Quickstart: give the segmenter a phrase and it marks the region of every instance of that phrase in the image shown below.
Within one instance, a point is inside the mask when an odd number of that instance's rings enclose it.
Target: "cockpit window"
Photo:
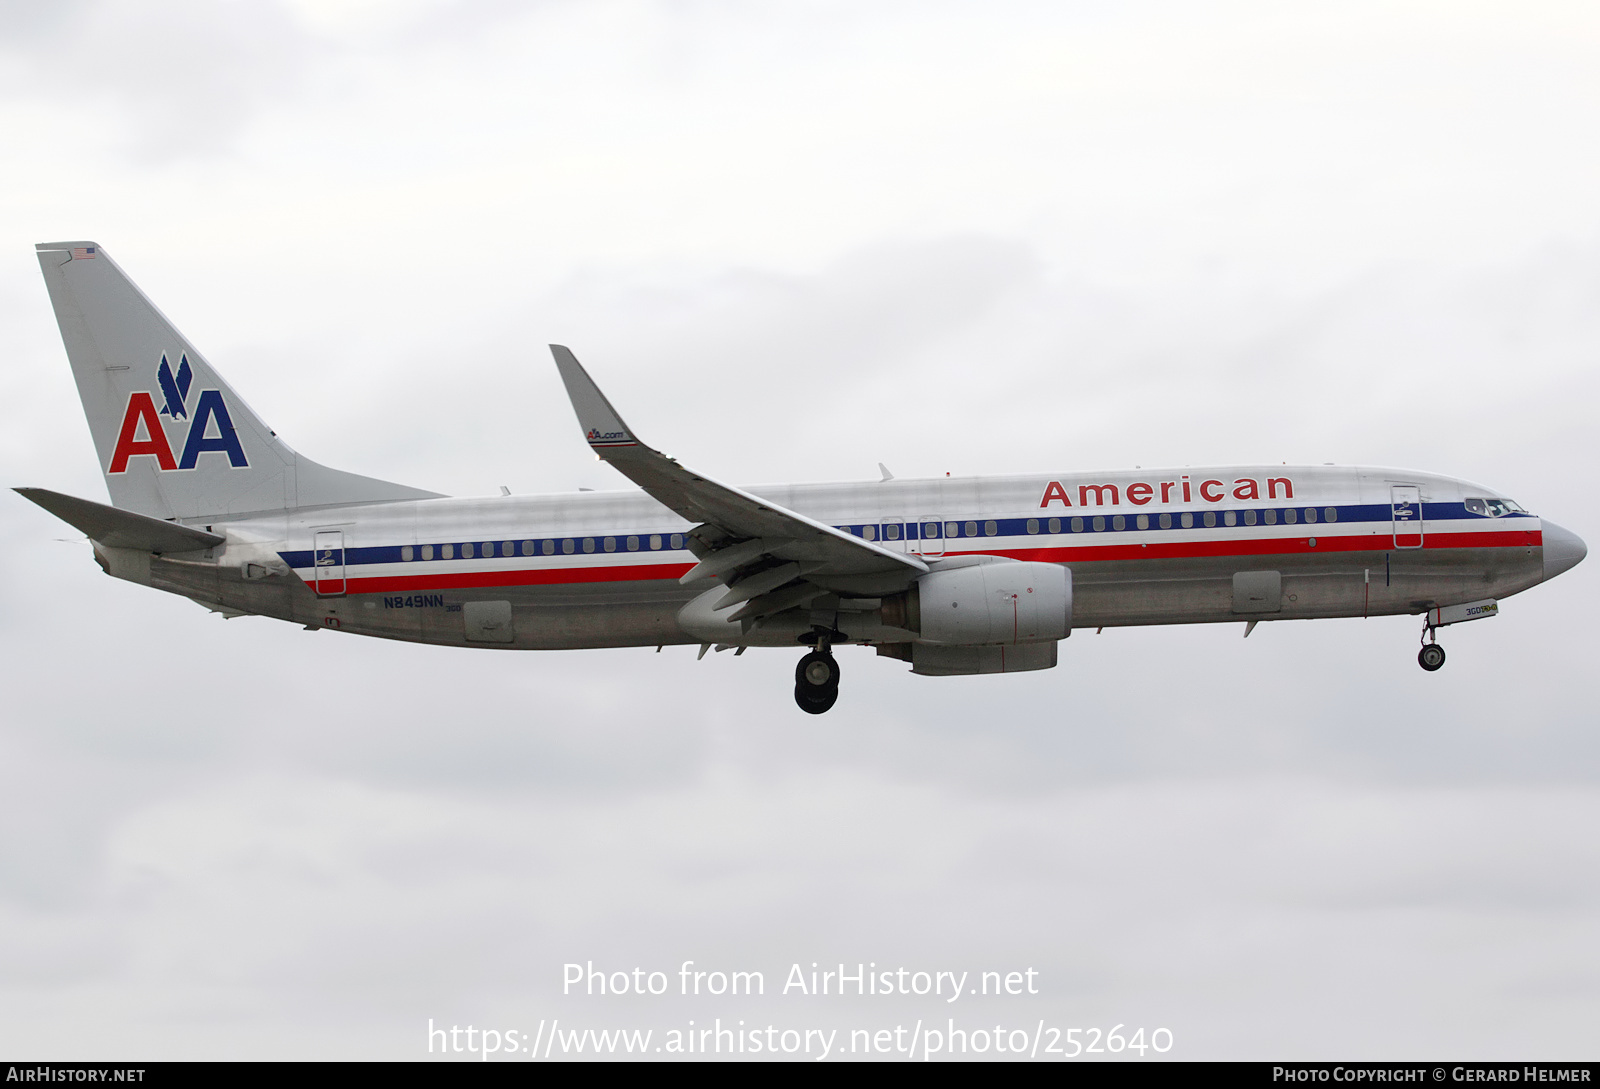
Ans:
[[[1503,498],[1466,498],[1464,504],[1467,512],[1487,517],[1499,517],[1513,513],[1527,513],[1520,506],[1513,501]]]

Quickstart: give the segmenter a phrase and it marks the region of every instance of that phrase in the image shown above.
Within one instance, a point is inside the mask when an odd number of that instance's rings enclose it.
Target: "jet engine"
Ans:
[[[921,643],[952,646],[1005,645],[1052,642],[1067,637],[1071,628],[1072,608],[1071,571],[1064,566],[1037,562],[1006,561],[975,564],[935,571],[919,578],[905,594],[884,600],[883,623],[916,632]]]

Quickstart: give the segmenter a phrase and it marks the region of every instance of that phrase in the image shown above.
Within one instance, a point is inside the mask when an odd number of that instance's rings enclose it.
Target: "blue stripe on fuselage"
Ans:
[[[1393,520],[1390,504],[1355,504],[1331,506],[1215,507],[1183,511],[1163,510],[1154,512],[1122,507],[1095,507],[1042,511],[1036,517],[988,519],[977,516],[941,520],[940,527],[955,524],[958,530],[947,539],[1052,536],[1080,536],[1085,534],[1175,532],[1209,528],[1248,529],[1268,528],[1262,517],[1270,509],[1280,517],[1272,528],[1336,527]],[[351,566],[495,559],[615,558],[685,551],[671,548],[667,539],[681,529],[511,540],[431,542],[436,554],[429,561],[420,561],[420,544],[344,548],[344,562]],[[1428,523],[1471,519],[1486,525],[1535,516],[1519,512],[1490,519],[1467,511],[1463,503],[1428,503],[1423,506],[1424,531]],[[860,537],[870,525],[877,540],[884,540],[883,527],[891,525],[902,526],[907,540],[919,540],[923,522],[847,523],[834,527]],[[1241,518],[1235,526],[1204,526],[1202,515],[1232,512],[1241,517],[1248,510],[1257,513],[1257,524],[1247,527]],[[281,558],[294,569],[314,566],[311,550],[280,552]],[[1317,521],[1289,523],[1282,519],[1283,512],[1293,510],[1301,517],[1311,508],[1317,512]],[[628,537],[638,538],[639,547],[631,551],[624,546]],[[1060,529],[1053,534],[1047,529],[1050,519],[1060,519]],[[1115,529],[1112,519],[1119,514],[1126,519],[1123,529]],[[1072,518],[1084,519],[1082,529],[1074,532],[1070,527]],[[1149,520],[1146,528],[1138,528],[1136,518],[1143,513]],[[1159,514],[1171,515],[1170,527],[1159,525]],[[661,538],[661,547],[649,548],[651,536]],[[453,551],[448,561],[440,553],[447,544]],[[1095,517],[1106,519],[1101,529],[1092,528]],[[1192,526],[1182,526],[1183,514],[1192,516]],[[967,522],[976,522],[976,533],[966,533]],[[593,541],[593,551],[583,551],[584,540]],[[997,523],[995,533],[985,532],[989,521]],[[468,544],[474,549],[471,558],[461,554]],[[1027,523],[1038,522],[1037,531],[1028,533]],[[412,549],[411,559],[404,558],[402,548]],[[1336,512],[1334,520],[1325,519],[1329,508]],[[615,547],[605,551],[604,541],[609,538]],[[493,546],[493,556],[483,554],[486,545]],[[547,541],[552,545],[549,554],[543,550]],[[562,547],[570,541],[571,552]]]

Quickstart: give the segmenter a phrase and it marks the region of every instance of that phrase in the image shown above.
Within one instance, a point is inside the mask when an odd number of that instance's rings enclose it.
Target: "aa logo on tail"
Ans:
[[[191,421],[188,399],[194,373],[184,353],[175,373],[166,355],[162,355],[156,375],[164,402],[158,414],[153,395],[147,391],[131,392],[107,473],[125,473],[130,457],[154,456],[158,470],[190,470],[196,468],[200,455],[207,452],[226,453],[231,468],[249,467],[220,390],[200,390]],[[182,437],[182,454],[176,458],[161,416],[173,422],[188,420],[187,432]]]

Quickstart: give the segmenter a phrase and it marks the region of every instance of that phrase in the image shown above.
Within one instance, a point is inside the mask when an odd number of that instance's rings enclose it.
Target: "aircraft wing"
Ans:
[[[225,537],[142,514],[40,488],[16,488],[15,491],[102,544],[114,548],[128,548],[159,553],[196,551],[224,543]]]
[[[736,608],[729,620],[752,620],[800,605],[833,590],[867,593],[896,591],[929,569],[919,558],[884,548],[691,470],[639,441],[566,346],[551,345],[554,358],[587,441],[596,453],[669,509],[701,525],[691,534],[692,548],[701,561],[681,579],[684,583],[717,578],[730,588],[714,609]]]

